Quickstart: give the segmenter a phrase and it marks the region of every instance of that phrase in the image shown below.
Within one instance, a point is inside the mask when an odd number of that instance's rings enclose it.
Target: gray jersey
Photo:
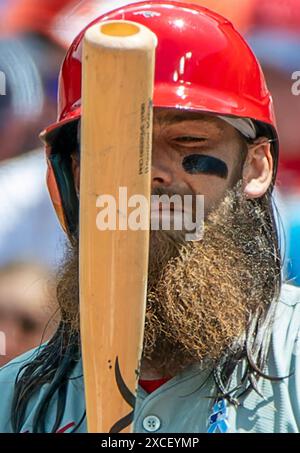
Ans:
[[[266,371],[271,376],[289,377],[278,382],[260,378],[259,389],[263,393],[264,399],[254,391],[242,399],[239,408],[228,404],[228,432],[275,433],[300,432],[300,289],[289,285],[283,285],[274,323],[270,353]],[[197,365],[193,365],[148,395],[140,386],[138,390],[134,418],[134,431],[145,433],[153,432],[160,433],[200,433],[207,432],[213,407],[213,397],[217,392],[210,370],[206,370]],[[15,378],[19,368],[36,354],[36,349],[16,359],[0,371],[0,383],[2,398],[0,409],[0,432],[12,432],[10,417]],[[82,375],[82,366],[80,361],[72,374],[73,379],[69,380],[66,408],[59,432],[70,432],[79,422],[85,410],[84,391]],[[22,432],[32,431],[33,419],[41,397],[47,388],[47,383],[33,397],[28,406]],[[50,431],[54,423],[56,412],[56,395],[49,408],[46,425],[46,431]],[[232,384],[234,387],[237,377],[242,373],[243,363],[235,372]],[[86,432],[86,421],[84,421],[76,432]]]

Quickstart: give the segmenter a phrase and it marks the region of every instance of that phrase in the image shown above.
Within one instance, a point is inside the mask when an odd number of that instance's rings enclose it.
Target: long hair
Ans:
[[[270,304],[264,312],[254,313],[248,325],[242,348],[237,352],[230,351],[221,358],[214,368],[213,374],[219,398],[221,396],[236,404],[240,397],[251,390],[259,392],[257,384],[260,377],[272,380],[278,380],[283,378],[266,375],[264,369],[267,362],[275,311],[279,297],[281,285],[281,261],[278,234],[275,219],[272,192],[272,186],[261,199],[249,200],[249,202],[260,206],[265,214],[262,224],[262,230],[270,250],[273,262],[272,272],[266,278],[266,284],[271,290]],[[68,313],[62,312],[61,322],[54,336],[40,351],[32,361],[22,366],[16,379],[11,415],[12,430],[17,433],[21,431],[26,418],[26,410],[32,397],[37,394],[44,384],[49,384],[45,393],[39,402],[33,422],[33,433],[45,432],[45,427],[48,409],[53,397],[57,396],[55,421],[50,432],[54,433],[58,430],[64,414],[69,380],[74,369],[81,357],[79,329],[75,329],[70,322]],[[238,383],[236,390],[243,388],[238,396],[232,397],[232,390],[229,391],[229,385],[234,372],[242,359],[246,365],[244,375]],[[75,432],[84,419],[84,415],[78,424],[72,431]],[[75,292],[74,299],[79,304],[79,294]]]
[[[279,299],[282,281],[282,263],[279,244],[279,236],[276,224],[274,210],[277,210],[272,194],[272,187],[270,187],[264,196],[255,200],[249,200],[250,203],[260,205],[266,215],[262,223],[263,232],[270,250],[273,262],[273,267],[266,279],[265,283],[267,288],[272,288],[272,292],[267,310],[254,313],[245,333],[243,348],[236,353],[233,351],[228,351],[221,359],[214,369],[213,374],[219,397],[225,398],[232,404],[238,405],[241,397],[254,390],[263,398],[257,384],[260,377],[273,381],[281,381],[284,377],[267,375],[264,370],[267,362],[276,308]],[[231,379],[234,371],[241,360],[246,364],[244,374],[234,389],[230,388]]]
[[[64,414],[68,389],[69,380],[76,366],[81,360],[81,353],[78,309],[79,305],[79,295],[77,282],[79,277],[78,260],[76,264],[74,259],[70,265],[69,253],[73,253],[70,248],[66,256],[66,264],[62,264],[61,269],[58,270],[57,298],[59,302],[63,300],[66,293],[70,288],[65,282],[65,274],[71,269],[74,276],[74,282],[72,289],[72,301],[76,315],[72,314],[60,303],[61,320],[56,332],[48,343],[40,346],[31,361],[24,364],[20,369],[16,377],[14,395],[12,404],[11,423],[14,432],[21,432],[26,416],[26,410],[30,399],[46,384],[50,384],[40,400],[34,416],[33,433],[44,433],[48,407],[53,397],[57,396],[56,418],[50,432],[55,433],[60,427]],[[72,430],[75,431],[83,421],[85,414],[83,414],[79,424]],[[81,379],[83,375],[73,376],[72,380]]]

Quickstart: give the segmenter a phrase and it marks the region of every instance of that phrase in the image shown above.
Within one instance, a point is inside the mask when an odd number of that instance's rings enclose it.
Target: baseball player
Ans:
[[[134,406],[134,431],[142,433],[300,432],[299,375],[300,370],[299,351],[300,293],[297,289],[281,282],[281,264],[272,197],[276,176],[279,146],[271,97],[258,62],[247,44],[226,19],[200,6],[166,1],[156,1],[129,5],[106,15],[104,20],[133,20],[150,28],[158,38],[155,78],[152,189],[154,194],[205,195],[205,229],[203,240],[185,243],[180,234],[165,231],[151,232],[147,306],[144,345],[139,385]],[[0,371],[0,384],[5,391],[0,410],[0,432],[86,432],[84,391],[80,344],[78,290],[78,203],[80,166],[81,64],[83,31],[74,41],[63,64],[60,79],[59,113],[57,122],[44,131],[48,164],[48,186],[58,216],[70,239],[70,249],[56,288],[62,319],[58,330],[49,342],[17,359]],[[101,17],[92,23],[101,22]]]

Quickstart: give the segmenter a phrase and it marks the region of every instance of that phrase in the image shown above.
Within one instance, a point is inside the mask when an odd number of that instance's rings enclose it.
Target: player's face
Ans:
[[[182,195],[197,194],[204,196],[205,215],[223,198],[226,190],[232,187],[238,180],[243,179],[243,190],[247,198],[257,198],[263,196],[271,183],[273,167],[270,146],[266,138],[260,138],[255,145],[248,145],[236,129],[216,116],[176,109],[154,109],[153,145],[152,152],[152,191],[156,191]],[[79,179],[80,171],[78,159],[73,158],[73,171],[76,187],[79,192]]]
[[[266,156],[269,144],[260,145],[260,151],[254,156],[248,156],[248,147],[237,130],[233,127],[217,117],[180,110],[156,109],[154,115],[153,149],[152,158],[152,189],[158,189],[181,194],[197,194],[204,195],[205,211],[206,213],[223,198],[225,191],[236,183],[239,179],[243,178],[245,192],[249,198],[263,195],[271,181],[272,171],[272,161],[271,156]]]

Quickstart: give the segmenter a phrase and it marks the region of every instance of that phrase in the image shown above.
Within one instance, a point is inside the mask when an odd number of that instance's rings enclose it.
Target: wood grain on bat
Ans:
[[[124,21],[117,21],[98,24],[88,29],[85,35],[83,51],[83,68],[81,146],[80,214],[80,301],[81,331],[88,428],[88,432],[109,432],[121,420],[127,420],[132,408],[120,390],[116,378],[116,372],[127,394],[135,395],[142,347],[146,298],[149,231],[124,229],[99,231],[96,221],[98,211],[97,202],[99,195],[106,194],[112,195],[118,204],[119,187],[127,187],[128,197],[138,194],[143,195],[149,200],[150,196],[151,143],[152,131],[152,102],[156,37],[150,30],[136,23]],[[128,432],[132,431],[132,424],[122,430]]]

